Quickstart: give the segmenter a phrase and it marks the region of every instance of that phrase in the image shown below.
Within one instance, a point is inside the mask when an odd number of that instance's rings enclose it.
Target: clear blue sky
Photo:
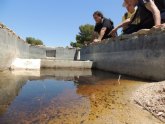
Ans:
[[[79,31],[79,26],[83,24],[94,24],[94,19],[93,21],[92,15],[94,11],[98,10],[102,11],[107,18],[111,18],[115,23],[116,24],[120,22],[121,22],[121,18],[125,10],[122,6],[122,4],[123,0],[0,0],[0,22],[4,23],[6,25],[24,39],[29,36],[35,37],[40,39],[44,41],[45,45],[52,46],[65,46],[69,45],[71,41],[75,41],[75,36]]]

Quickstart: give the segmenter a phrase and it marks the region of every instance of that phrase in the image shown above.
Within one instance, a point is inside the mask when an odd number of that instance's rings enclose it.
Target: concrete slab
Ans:
[[[40,70],[41,63],[40,65],[41,61],[40,59],[23,59],[17,58],[12,62],[11,69],[14,70],[21,70],[19,69],[28,70]]]
[[[50,77],[48,76],[61,77],[68,77],[66,78],[70,77],[74,77],[85,76],[91,76],[92,74],[92,70],[90,69],[72,69],[67,68],[63,69],[41,69],[40,74],[45,77],[45,76],[48,77],[46,76]]]
[[[41,68],[72,68],[87,69],[91,69],[93,66],[93,62],[91,61],[78,61],[64,60],[54,60],[42,59],[41,62]]]

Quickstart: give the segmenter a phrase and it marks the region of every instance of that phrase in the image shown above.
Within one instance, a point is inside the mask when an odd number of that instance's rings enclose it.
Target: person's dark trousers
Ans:
[[[162,11],[161,14],[162,23],[165,23],[165,11]]]
[[[134,24],[130,24],[127,29],[122,32],[125,34],[131,34],[138,31],[142,29],[151,29],[154,25],[154,20],[152,18],[147,20],[141,24],[136,25]]]
[[[123,34],[131,34],[140,30],[139,26],[137,25],[129,25],[128,28],[127,27],[124,31],[123,29]]]

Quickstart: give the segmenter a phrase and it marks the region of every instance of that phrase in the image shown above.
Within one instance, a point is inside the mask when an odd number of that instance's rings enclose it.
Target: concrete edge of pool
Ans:
[[[93,67],[93,62],[91,61],[77,61],[67,60],[63,60],[47,59],[24,59],[16,58],[13,62],[10,68],[12,70],[22,70],[20,69],[27,70],[40,70],[42,68],[50,68],[54,69],[59,68],[63,68],[80,69],[92,69]]]

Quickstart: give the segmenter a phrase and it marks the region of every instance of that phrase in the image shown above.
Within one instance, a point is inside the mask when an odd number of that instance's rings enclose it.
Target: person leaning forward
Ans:
[[[142,29],[150,29],[154,26],[155,27],[160,27],[161,23],[163,23],[164,23],[162,14],[164,13],[165,7],[165,0],[134,0],[130,0],[130,3],[138,6],[138,8],[135,14],[132,18],[127,20],[115,28],[110,34],[114,36],[115,32],[120,28],[124,26],[128,26],[127,30],[124,31],[124,34],[130,34],[138,31]],[[162,18],[162,22],[161,21]]]
[[[132,18],[135,14],[137,9],[136,5],[131,4],[130,5],[129,0],[124,0],[123,7],[125,7],[127,11],[122,18],[122,22],[126,21],[128,19]],[[125,26],[124,28],[123,26],[123,31],[127,29],[128,27],[129,26]]]
[[[114,29],[114,28],[112,20],[110,19],[105,18],[101,12],[100,11],[96,11],[95,13],[94,11],[93,17],[96,23],[94,31],[96,35],[97,32],[98,36],[97,38],[95,37],[93,41],[93,43],[100,42],[105,39],[107,39],[113,37],[108,34]]]

